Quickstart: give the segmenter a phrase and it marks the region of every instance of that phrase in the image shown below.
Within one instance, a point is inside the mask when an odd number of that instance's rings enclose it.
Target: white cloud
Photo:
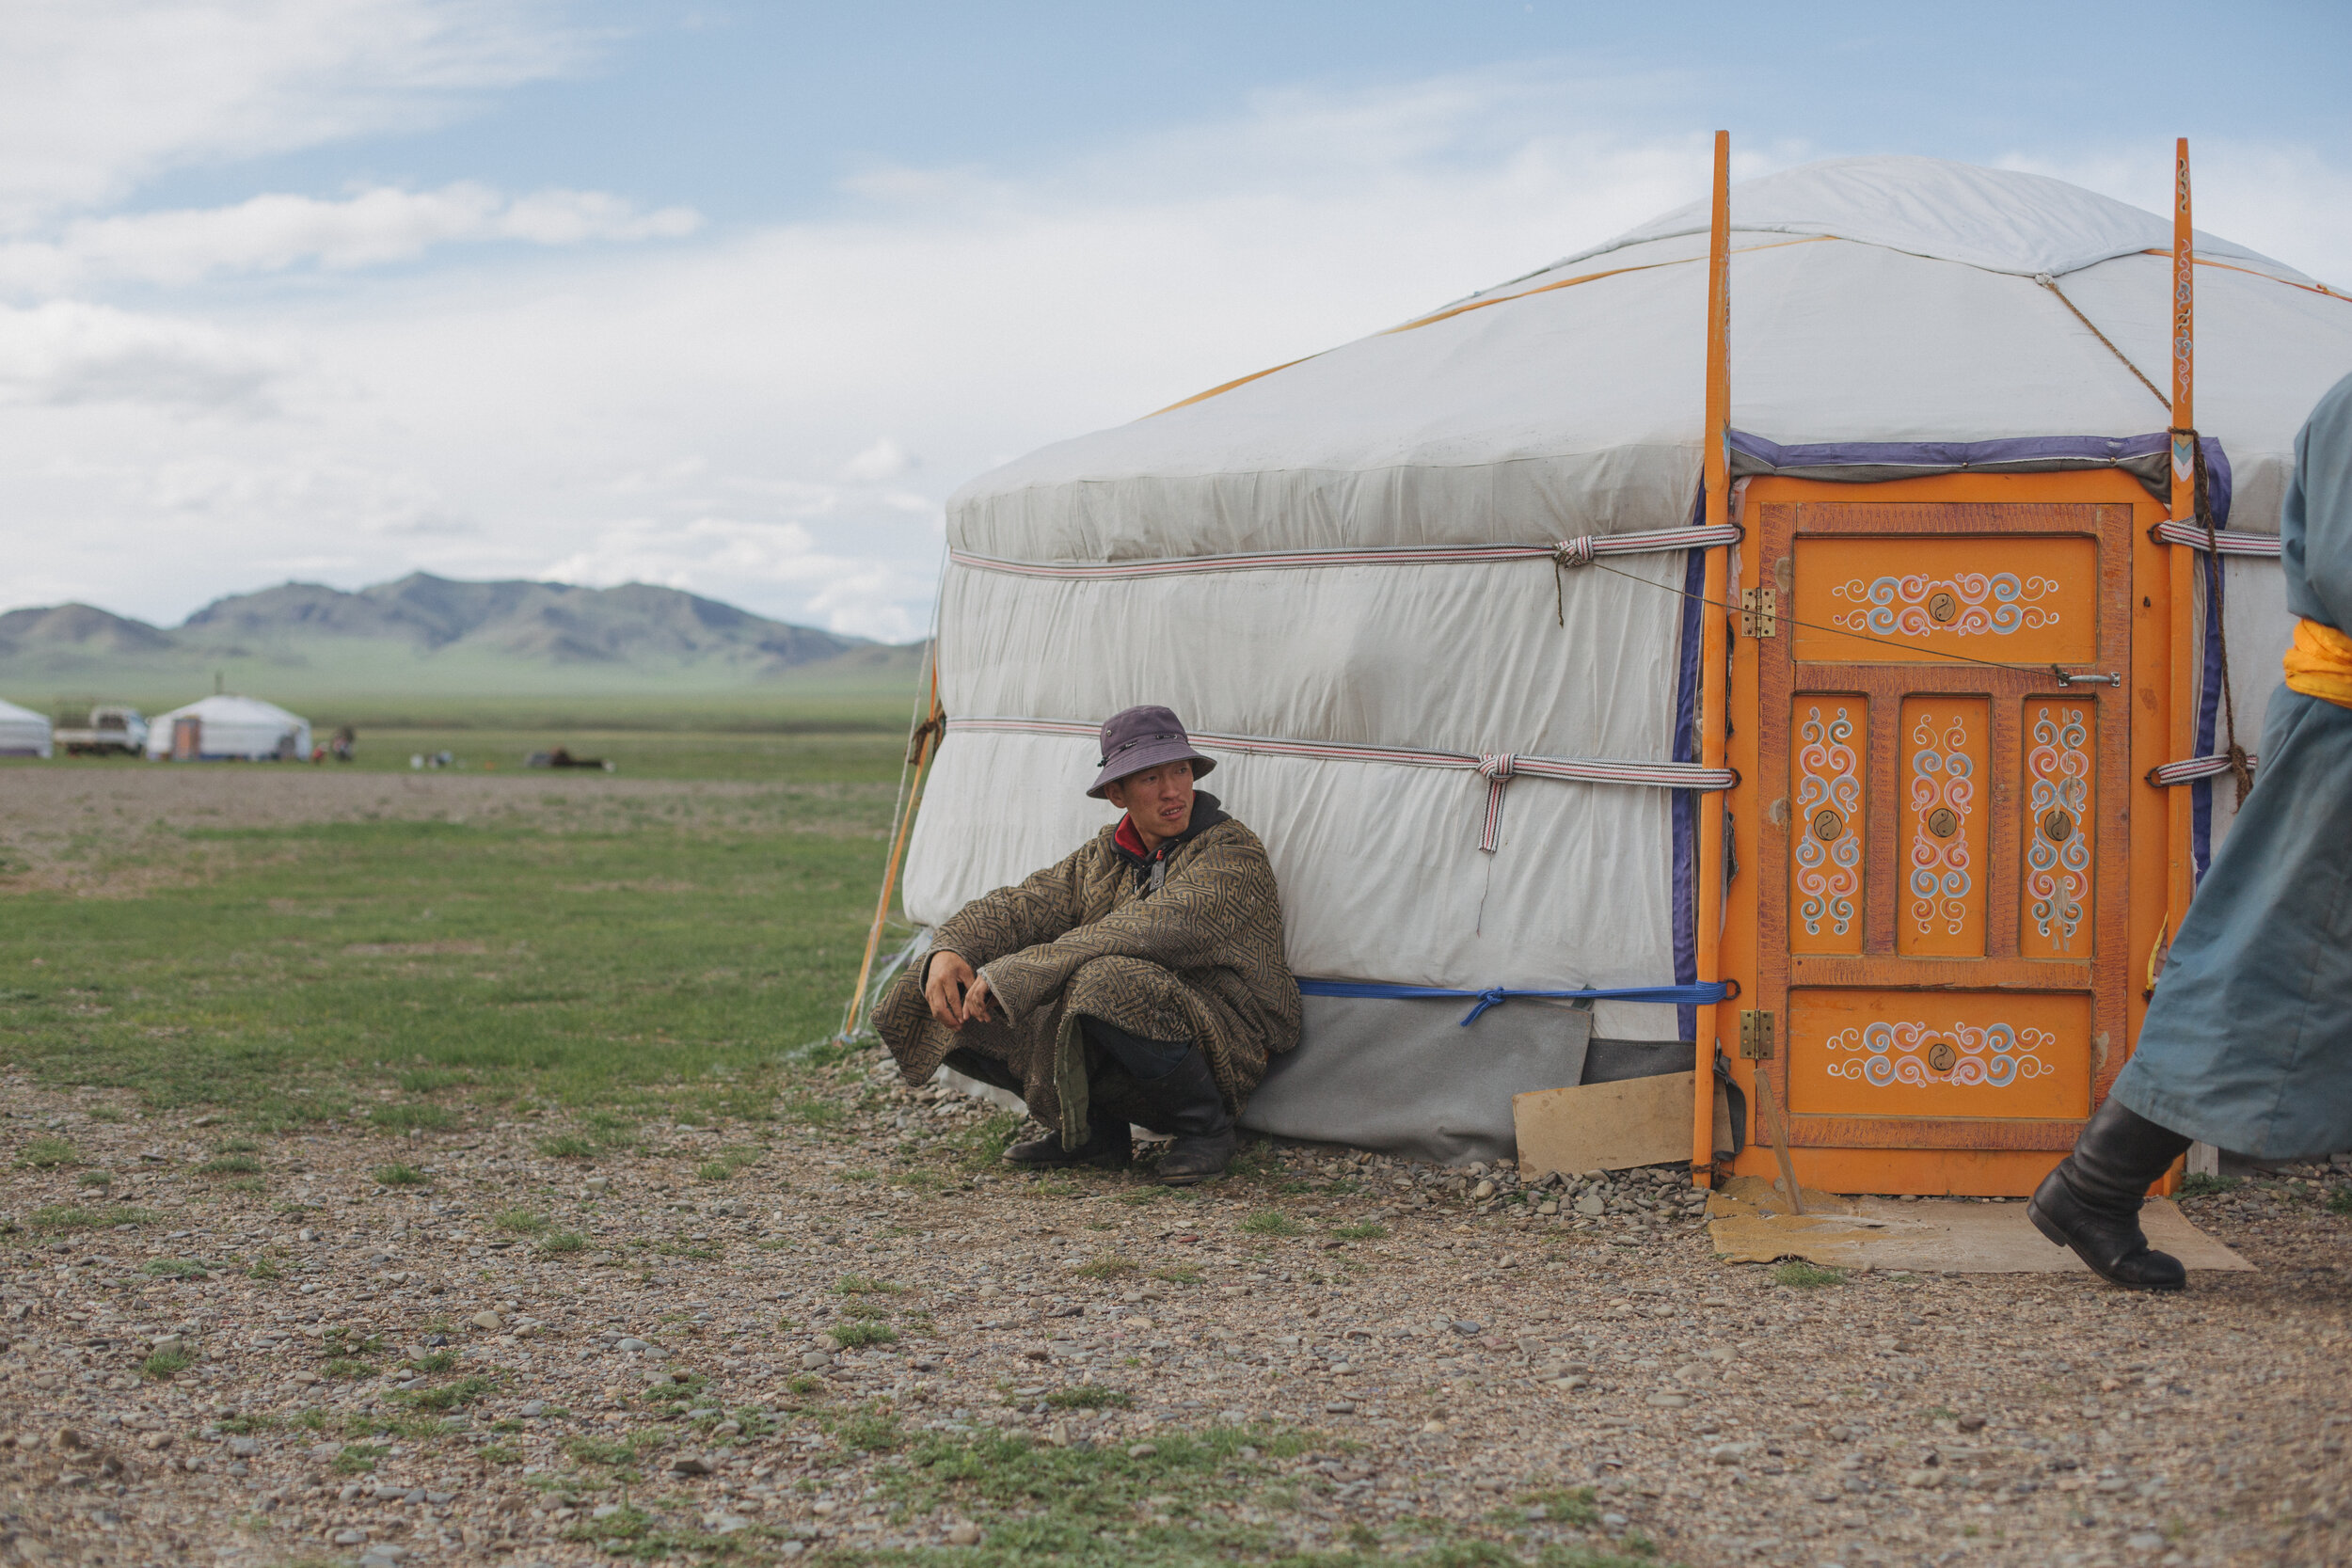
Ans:
[[[251,340],[205,324],[131,312],[104,306],[56,299],[25,310],[0,307],[0,395],[22,404],[58,406],[81,404],[141,404],[188,412],[259,412],[267,387],[283,367],[278,357]]]
[[[1702,193],[1709,152],[1703,135],[1626,134],[1622,89],[1510,71],[1334,97],[1280,94],[1234,120],[1152,138],[1028,177],[963,168],[868,171],[848,215],[645,246],[562,246],[477,268],[453,247],[392,281],[360,271],[369,244],[412,243],[430,216],[412,211],[377,231],[335,202],[337,230],[220,245],[247,272],[287,254],[319,268],[295,282],[241,281],[221,262],[202,324],[178,316],[151,327],[195,363],[246,365],[246,418],[195,422],[166,408],[83,396],[71,355],[28,380],[5,346],[38,311],[0,312],[0,388],[30,410],[0,425],[0,514],[16,519],[14,572],[128,611],[173,619],[206,598],[305,570],[349,587],[410,571],[675,583],[769,614],[884,638],[921,635],[939,567],[942,503],[957,483],[1013,452],[1139,415],[1236,375],[1343,341],[1551,261]],[[2257,232],[2224,194],[2240,178],[2215,149],[2199,166],[2206,225],[2328,277],[2346,275],[2341,172],[2286,156],[2269,164],[2259,199],[2312,227],[2303,235]],[[1762,145],[1741,152],[1742,174],[1818,154],[1810,148]],[[2133,199],[2153,199],[2095,168],[2059,171]]]
[[[844,479],[854,483],[877,484],[900,477],[918,465],[897,443],[885,436],[850,460],[842,471]]]
[[[595,40],[563,22],[555,0],[10,0],[0,11],[0,228],[119,198],[140,181],[170,167],[299,149],[371,132],[421,128],[463,113],[485,91],[566,72],[585,63]]]
[[[75,220],[53,238],[0,244],[0,292],[51,293],[116,280],[182,286],[211,276],[278,272],[307,263],[337,271],[411,260],[431,247],[453,243],[512,240],[545,245],[683,237],[701,226],[693,211],[676,206],[648,213],[605,193],[553,190],[511,198],[479,183],[462,182],[421,193],[382,186],[335,201],[280,194],[260,196],[231,206]]]

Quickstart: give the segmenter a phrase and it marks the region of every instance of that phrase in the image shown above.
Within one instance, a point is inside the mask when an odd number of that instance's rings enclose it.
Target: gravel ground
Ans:
[[[923,1455],[1002,1432],[1143,1473],[1222,1427],[1218,1488],[1137,1500],[1140,1516],[1242,1528],[1305,1550],[1486,1538],[1528,1554],[1561,1544],[1689,1563],[2319,1564],[2352,1561],[2344,1437],[2351,1422],[2342,1173],[2299,1166],[2184,1207],[2259,1266],[2167,1299],[2115,1292],[2083,1277],[1880,1275],[1800,1289],[1763,1268],[1715,1264],[1688,1195],[1661,1171],[1522,1193],[1511,1171],[1439,1172],[1328,1148],[1262,1150],[1235,1179],[1187,1196],[1109,1173],[1035,1180],[973,1156],[992,1113],[954,1095],[907,1092],[861,1059],[838,1070],[835,1124],[639,1128],[637,1149],[550,1158],[553,1117],[402,1138],[331,1127],[222,1160],[228,1127],[8,1083],[6,1234],[0,1238],[0,1560],[117,1562],[583,1563],[732,1549],[750,1560],[986,1542],[1019,1521],[901,1484]],[[412,1187],[374,1180],[393,1161],[428,1178]]]

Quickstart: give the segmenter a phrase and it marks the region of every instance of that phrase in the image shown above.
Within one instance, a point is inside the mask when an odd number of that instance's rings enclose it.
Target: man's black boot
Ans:
[[[1154,1116],[1147,1124],[1156,1131],[1174,1134],[1174,1141],[1158,1162],[1158,1180],[1163,1184],[1182,1186],[1200,1183],[1222,1174],[1238,1148],[1235,1125],[1203,1052],[1192,1048],[1170,1072],[1141,1086],[1152,1100]]]
[[[2185,1272],[2176,1258],[2150,1249],[2137,1219],[2146,1191],[2192,1141],[2144,1118],[2110,1096],[2088,1122],[2072,1153],[2050,1173],[2028,1202],[2027,1215],[2052,1243],[2070,1247],[2094,1271],[2113,1284],[2133,1289],[2177,1291],[2185,1285]]]
[[[1132,1130],[1124,1120],[1098,1117],[1090,1118],[1088,1137],[1078,1149],[1065,1149],[1059,1132],[1048,1132],[1044,1136],[1010,1146],[1002,1156],[1007,1163],[1031,1168],[1065,1168],[1082,1165],[1122,1166],[1132,1162]]]

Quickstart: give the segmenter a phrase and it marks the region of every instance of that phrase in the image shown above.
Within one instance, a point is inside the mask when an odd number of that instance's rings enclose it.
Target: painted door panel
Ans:
[[[1740,871],[1726,895],[1725,968],[1743,992],[1724,1018],[1749,1008],[1774,1014],[1776,1049],[1768,1062],[1735,1064],[1735,1077],[1773,1074],[1801,1172],[1832,1172],[1843,1190],[2026,1192],[2068,1146],[2122,1061],[2140,1007],[2131,965],[2143,942],[2129,898],[2133,868],[2162,853],[2163,811],[2134,808],[2138,779],[2134,707],[2162,715],[2163,647],[2134,636],[2164,609],[2134,595],[2148,547],[2138,532],[2163,510],[2119,474],[1981,476],[1876,485],[1754,481],[1742,505],[1741,586],[1778,591],[1778,636],[1739,638],[1732,654],[1732,760],[1743,778],[1726,800]],[[1761,1126],[1734,1169],[1771,1174]]]

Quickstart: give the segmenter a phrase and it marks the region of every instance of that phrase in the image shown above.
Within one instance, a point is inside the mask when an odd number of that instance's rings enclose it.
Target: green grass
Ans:
[[[21,1167],[50,1169],[80,1164],[81,1158],[75,1147],[67,1140],[52,1136],[40,1136],[29,1140],[20,1152],[15,1164]]]
[[[2188,1173],[2182,1178],[2177,1194],[2184,1197],[2194,1197],[2230,1192],[2243,1185],[2243,1179],[2236,1176],[2227,1176],[2203,1173]]]
[[[77,1176],[75,1182],[77,1187],[98,1190],[111,1189],[113,1179],[110,1173],[103,1171],[87,1171]]]
[[[838,1322],[828,1330],[844,1348],[864,1348],[878,1344],[894,1343],[899,1338],[897,1330],[886,1323],[868,1320]]]
[[[194,1364],[194,1356],[184,1349],[156,1350],[142,1362],[140,1370],[143,1376],[156,1381],[166,1381]]]
[[[1264,1210],[1250,1214],[1240,1223],[1238,1228],[1248,1234],[1281,1237],[1291,1237],[1305,1234],[1308,1228],[1289,1215],[1278,1210]]]
[[[264,1168],[262,1161],[251,1154],[226,1154],[215,1156],[197,1167],[197,1175],[258,1175]]]
[[[177,1259],[161,1259],[151,1260],[143,1265],[142,1272],[150,1275],[175,1280],[201,1279],[207,1275],[210,1266],[199,1260]]]
[[[872,1294],[898,1295],[906,1293],[907,1287],[897,1283],[869,1276],[852,1274],[840,1276],[834,1288],[836,1293],[848,1295],[867,1295]]]
[[[458,1358],[456,1353],[445,1349],[429,1353],[422,1356],[412,1359],[407,1365],[413,1370],[421,1374],[437,1375],[448,1372],[456,1366]]]
[[[377,1369],[371,1364],[349,1357],[338,1356],[326,1361],[320,1369],[322,1375],[330,1378],[347,1380],[374,1375]]]
[[[1153,1271],[1152,1277],[1162,1282],[1188,1285],[1200,1283],[1204,1276],[1200,1269],[1190,1266],[1173,1266]]]
[[[1241,1523],[1226,1510],[1236,1502],[1270,1503],[1275,1463],[1305,1453],[1311,1438],[1297,1433],[1223,1428],[1200,1433],[1156,1432],[1149,1456],[1132,1457],[1122,1446],[1060,1448],[1038,1445],[1019,1434],[925,1435],[910,1443],[902,1464],[877,1473],[885,1494],[912,1513],[939,1509],[970,1519],[985,1532],[979,1547],[915,1554],[917,1560],[1008,1567],[1029,1564],[1134,1564],[1158,1568],[1243,1562],[1312,1562],[1353,1568],[1371,1560],[1346,1556],[1295,1557],[1273,1526]],[[1517,1560],[1506,1556],[1455,1557],[1460,1566]]]
[[[623,774],[743,778],[749,792],[686,796],[618,795],[596,779],[517,779],[509,807],[453,820],[365,820],[224,829],[174,821],[71,851],[91,874],[138,871],[139,884],[119,897],[0,890],[0,1053],[49,1086],[123,1090],[149,1112],[199,1106],[228,1110],[265,1137],[291,1127],[353,1119],[388,1132],[445,1131],[521,1096],[561,1110],[584,1140],[606,1148],[630,1125],[684,1111],[830,1131],[844,1114],[823,1058],[791,1053],[834,1030],[863,947],[902,755],[904,714],[896,698],[861,708],[870,731],[815,734],[787,699],[745,695],[744,709],[769,708],[769,729]],[[652,730],[637,737],[641,752],[671,744]]]
[[[762,1157],[759,1150],[736,1148],[723,1151],[717,1159],[700,1164],[695,1172],[697,1180],[707,1182],[719,1182],[730,1180],[742,1168],[756,1163]]]
[[[337,1474],[351,1476],[372,1473],[375,1467],[376,1462],[386,1456],[388,1449],[382,1446],[349,1442],[339,1452],[331,1467]]]
[[[1348,1224],[1335,1228],[1331,1234],[1338,1239],[1347,1241],[1366,1241],[1381,1239],[1389,1234],[1387,1227],[1375,1222],[1367,1221]]]
[[[1845,1271],[1832,1267],[1821,1267],[1806,1261],[1791,1259],[1779,1264],[1773,1271],[1772,1276],[1776,1285],[1797,1289],[1812,1289],[1843,1285],[1847,1277]]]
[[[596,1143],[581,1134],[561,1134],[539,1140],[535,1147],[542,1155],[549,1158],[584,1160],[593,1158],[598,1150]]]
[[[1120,1277],[1136,1273],[1139,1266],[1133,1261],[1118,1255],[1105,1253],[1076,1268],[1073,1272],[1081,1276],[1095,1279],[1109,1279]]]
[[[576,1254],[586,1250],[588,1243],[585,1237],[577,1232],[567,1231],[555,1231],[545,1236],[536,1243],[537,1250],[544,1254],[559,1256]]]
[[[1045,1396],[1045,1402],[1052,1408],[1089,1410],[1132,1408],[1134,1397],[1127,1391],[1091,1384],[1078,1384],[1053,1390]]]
[[[521,1236],[538,1236],[548,1231],[552,1224],[547,1216],[536,1212],[518,1208],[511,1208],[499,1212],[494,1220],[497,1228],[505,1233]]]
[[[373,1174],[375,1181],[386,1187],[408,1187],[427,1184],[428,1179],[422,1172],[404,1164],[391,1164],[377,1168]]]
[[[249,1154],[262,1152],[262,1146],[256,1141],[241,1137],[231,1137],[219,1140],[215,1144],[215,1152],[220,1154]]]
[[[2352,1186],[2338,1186],[2329,1192],[2326,1205],[2328,1212],[2339,1215],[2352,1214]]]
[[[149,1211],[122,1206],[94,1208],[69,1205],[38,1207],[28,1217],[26,1223],[32,1229],[52,1232],[80,1229],[106,1228],[121,1225],[142,1225],[151,1223],[159,1216]]]
[[[480,1374],[470,1374],[445,1385],[396,1396],[414,1409],[440,1412],[457,1409],[477,1401],[499,1386],[496,1378]]]

